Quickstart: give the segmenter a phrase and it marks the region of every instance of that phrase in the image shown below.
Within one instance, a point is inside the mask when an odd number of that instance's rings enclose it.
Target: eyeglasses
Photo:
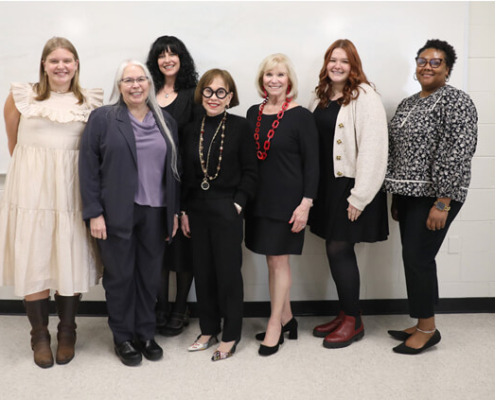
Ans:
[[[432,68],[438,68],[441,64],[443,60],[444,59],[438,58],[433,58],[429,60],[426,60],[428,59],[422,57],[418,57],[417,59],[416,57],[416,63],[418,67],[423,67],[427,65],[428,63],[431,67]]]
[[[223,88],[220,88],[215,91],[213,91],[213,89],[209,87],[205,87],[201,92],[204,97],[206,98],[210,98],[215,94],[218,99],[224,99],[228,94],[227,90]]]
[[[140,85],[148,81],[148,77],[144,76],[141,76],[137,78],[127,78],[121,79],[121,81],[124,85],[128,86],[132,86],[135,82],[136,83],[139,85]]]

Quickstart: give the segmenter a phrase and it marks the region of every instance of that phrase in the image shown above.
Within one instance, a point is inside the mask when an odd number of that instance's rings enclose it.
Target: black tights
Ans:
[[[329,261],[331,273],[336,285],[341,308],[342,311],[347,315],[356,317],[359,316],[359,306],[360,276],[356,256],[354,250],[354,243],[332,240],[326,240],[326,246],[327,256]]]
[[[193,272],[176,272],[176,276],[177,290],[174,308],[174,312],[181,313],[185,313],[187,309],[187,299],[193,278]],[[163,268],[162,270],[160,287],[157,298],[157,308],[168,313],[169,311],[169,282],[170,270]]]

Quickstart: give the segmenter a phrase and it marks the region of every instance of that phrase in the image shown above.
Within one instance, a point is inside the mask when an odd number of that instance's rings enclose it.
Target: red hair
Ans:
[[[324,61],[323,66],[319,74],[319,84],[315,89],[317,96],[319,99],[318,107],[324,107],[330,98],[332,83],[328,76],[327,67],[333,52],[335,49],[340,48],[346,52],[351,68],[349,76],[343,90],[343,97],[338,100],[338,103],[342,105],[346,105],[350,103],[350,101],[358,98],[359,94],[358,86],[362,83],[372,85],[368,80],[362,68],[362,63],[356,48],[350,40],[345,39],[341,39],[334,42],[327,50],[324,56]]]

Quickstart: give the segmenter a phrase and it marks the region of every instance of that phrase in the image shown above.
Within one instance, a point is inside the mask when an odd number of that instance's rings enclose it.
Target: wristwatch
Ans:
[[[448,212],[451,208],[452,207],[448,206],[444,203],[438,200],[436,201],[435,201],[434,205],[438,210]]]

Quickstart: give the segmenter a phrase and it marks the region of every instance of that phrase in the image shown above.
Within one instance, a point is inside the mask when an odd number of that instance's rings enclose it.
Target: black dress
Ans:
[[[190,239],[185,237],[179,227],[173,242],[165,253],[164,262],[165,267],[170,270],[176,272],[188,272],[192,273],[192,253]],[[178,125],[179,141],[179,148],[183,139],[183,132],[185,125],[193,120],[196,110],[193,99],[195,87],[179,91],[175,100],[167,106],[162,108],[170,114],[176,121]]]
[[[388,222],[386,194],[380,190],[370,204],[368,204],[357,220],[353,222],[348,219],[347,209],[349,205],[347,199],[350,195],[351,190],[355,184],[355,179],[344,177],[336,178],[334,174],[333,157],[333,149],[336,121],[341,106],[335,101],[324,108],[318,108],[313,112],[319,135],[320,155],[320,177],[317,197],[311,210],[309,219],[310,231],[325,240],[334,240],[352,243],[367,242],[369,243],[386,240],[388,235]]]
[[[299,233],[291,233],[292,224],[288,224],[293,212],[300,203],[303,197],[315,199],[318,182],[318,138],[313,116],[307,109],[298,106],[286,111],[271,141],[271,146],[267,153],[267,158],[259,163],[259,184],[254,201],[250,203],[246,211],[245,242],[247,248],[258,254],[273,255],[301,254],[304,241],[304,230]],[[269,130],[278,115],[262,115],[259,144],[262,148]],[[247,118],[251,125],[253,135],[259,111],[259,104],[248,109]]]

